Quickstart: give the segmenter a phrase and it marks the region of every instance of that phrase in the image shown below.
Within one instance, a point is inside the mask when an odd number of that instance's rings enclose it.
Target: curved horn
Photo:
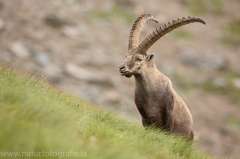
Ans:
[[[155,21],[157,23],[159,22],[155,19],[154,19],[152,15],[148,14],[144,14],[140,16],[134,23],[131,30],[129,39],[128,50],[130,50],[138,47],[138,42],[141,29],[145,22],[149,20]]]
[[[137,48],[139,52],[146,53],[147,50],[160,38],[169,32],[177,28],[187,24],[195,22],[199,22],[205,25],[206,24],[203,20],[199,18],[191,17],[190,16],[187,18],[184,17],[181,19],[174,20],[170,22],[170,21],[164,25],[154,31],[146,38],[144,40]]]

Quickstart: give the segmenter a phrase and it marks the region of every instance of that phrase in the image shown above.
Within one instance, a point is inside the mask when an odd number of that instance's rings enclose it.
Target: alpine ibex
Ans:
[[[196,22],[205,23],[202,19],[193,17],[189,17],[175,20],[167,23],[154,31],[138,46],[138,41],[141,29],[145,22],[149,20],[153,21],[158,22],[152,15],[148,14],[144,14],[138,18],[133,25],[131,30],[129,39],[128,52],[126,58],[123,62],[123,64],[118,68],[122,76],[130,77],[134,75],[136,84],[135,91],[135,103],[142,117],[142,122],[143,126],[155,125],[156,127],[161,128],[167,132],[176,134],[184,136],[193,141],[194,136],[193,129],[193,120],[190,111],[185,103],[172,87],[172,84],[169,78],[159,71],[153,61],[154,54],[147,54],[147,50],[160,38],[169,32],[177,28],[190,23]]]

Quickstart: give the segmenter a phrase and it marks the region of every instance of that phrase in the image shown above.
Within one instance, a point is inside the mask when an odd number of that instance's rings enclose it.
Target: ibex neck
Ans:
[[[158,76],[159,72],[156,67],[154,63],[152,64],[154,65],[150,65],[152,66],[145,69],[142,69],[142,70],[141,74],[135,75],[135,80],[137,88],[138,87],[148,87],[150,85],[154,85],[154,84],[156,80],[155,78]]]
[[[150,99],[149,95],[150,96],[155,99],[158,98],[162,97],[164,91],[169,84],[169,80],[165,75],[158,71],[159,70],[155,67],[150,68],[144,69],[143,69],[141,74],[137,75],[135,75],[135,85],[136,83],[135,92],[135,96],[137,93],[138,97],[139,95],[143,98],[147,97],[147,95]]]

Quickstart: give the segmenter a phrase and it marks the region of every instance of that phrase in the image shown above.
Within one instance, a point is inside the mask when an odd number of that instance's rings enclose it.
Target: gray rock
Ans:
[[[80,31],[78,27],[66,26],[61,29],[61,30],[64,35],[70,38],[75,39],[79,37],[80,33]]]
[[[236,88],[240,89],[240,78],[237,78],[233,80],[233,84]]]
[[[52,65],[47,65],[43,70],[44,73],[49,76],[54,76],[58,75],[62,73],[62,71],[60,67],[54,64],[50,64]]]
[[[29,57],[31,53],[30,52],[25,45],[20,42],[16,42],[14,43],[13,43],[9,49],[13,54],[20,58],[24,59]]]
[[[219,78],[215,78],[213,81],[213,85],[218,88],[226,87],[227,85],[227,79],[224,77],[217,77]]]
[[[218,70],[224,68],[226,65],[226,60],[222,57],[209,57],[202,55],[204,54],[194,52],[194,51],[189,50],[185,50],[181,52],[179,56],[179,59],[182,63],[198,67],[206,69]]]
[[[34,60],[36,64],[42,67],[44,67],[49,64],[49,57],[44,53],[38,53],[34,55]]]
[[[71,63],[67,63],[64,68],[66,73],[80,80],[86,81],[92,83],[108,85],[112,86],[113,84],[111,80],[105,77],[103,73],[99,71],[91,69],[88,69],[82,68],[76,65]]]
[[[81,97],[94,102],[97,102],[98,98],[100,92],[98,91],[100,90],[95,87],[89,87],[89,88],[83,91],[81,91],[79,95],[81,96]]]

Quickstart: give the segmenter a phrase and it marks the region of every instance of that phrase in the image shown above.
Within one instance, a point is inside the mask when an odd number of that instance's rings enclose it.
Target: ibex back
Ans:
[[[153,60],[154,54],[147,54],[147,51],[156,41],[167,33],[177,28],[190,23],[196,22],[205,23],[202,19],[191,17],[174,20],[169,22],[157,29],[151,34],[138,46],[138,41],[141,29],[144,23],[149,20],[157,22],[157,20],[153,18],[153,16],[149,14],[144,14],[135,21],[131,30],[129,39],[128,52],[126,58],[123,63],[119,68],[121,75],[128,77],[134,76],[136,85],[135,90],[135,103],[142,117],[142,122],[143,126],[148,126],[153,125],[166,131],[172,133],[184,136],[193,141],[194,136],[193,129],[193,120],[190,112],[186,104],[181,98],[175,91],[172,86],[170,79],[158,70]]]

